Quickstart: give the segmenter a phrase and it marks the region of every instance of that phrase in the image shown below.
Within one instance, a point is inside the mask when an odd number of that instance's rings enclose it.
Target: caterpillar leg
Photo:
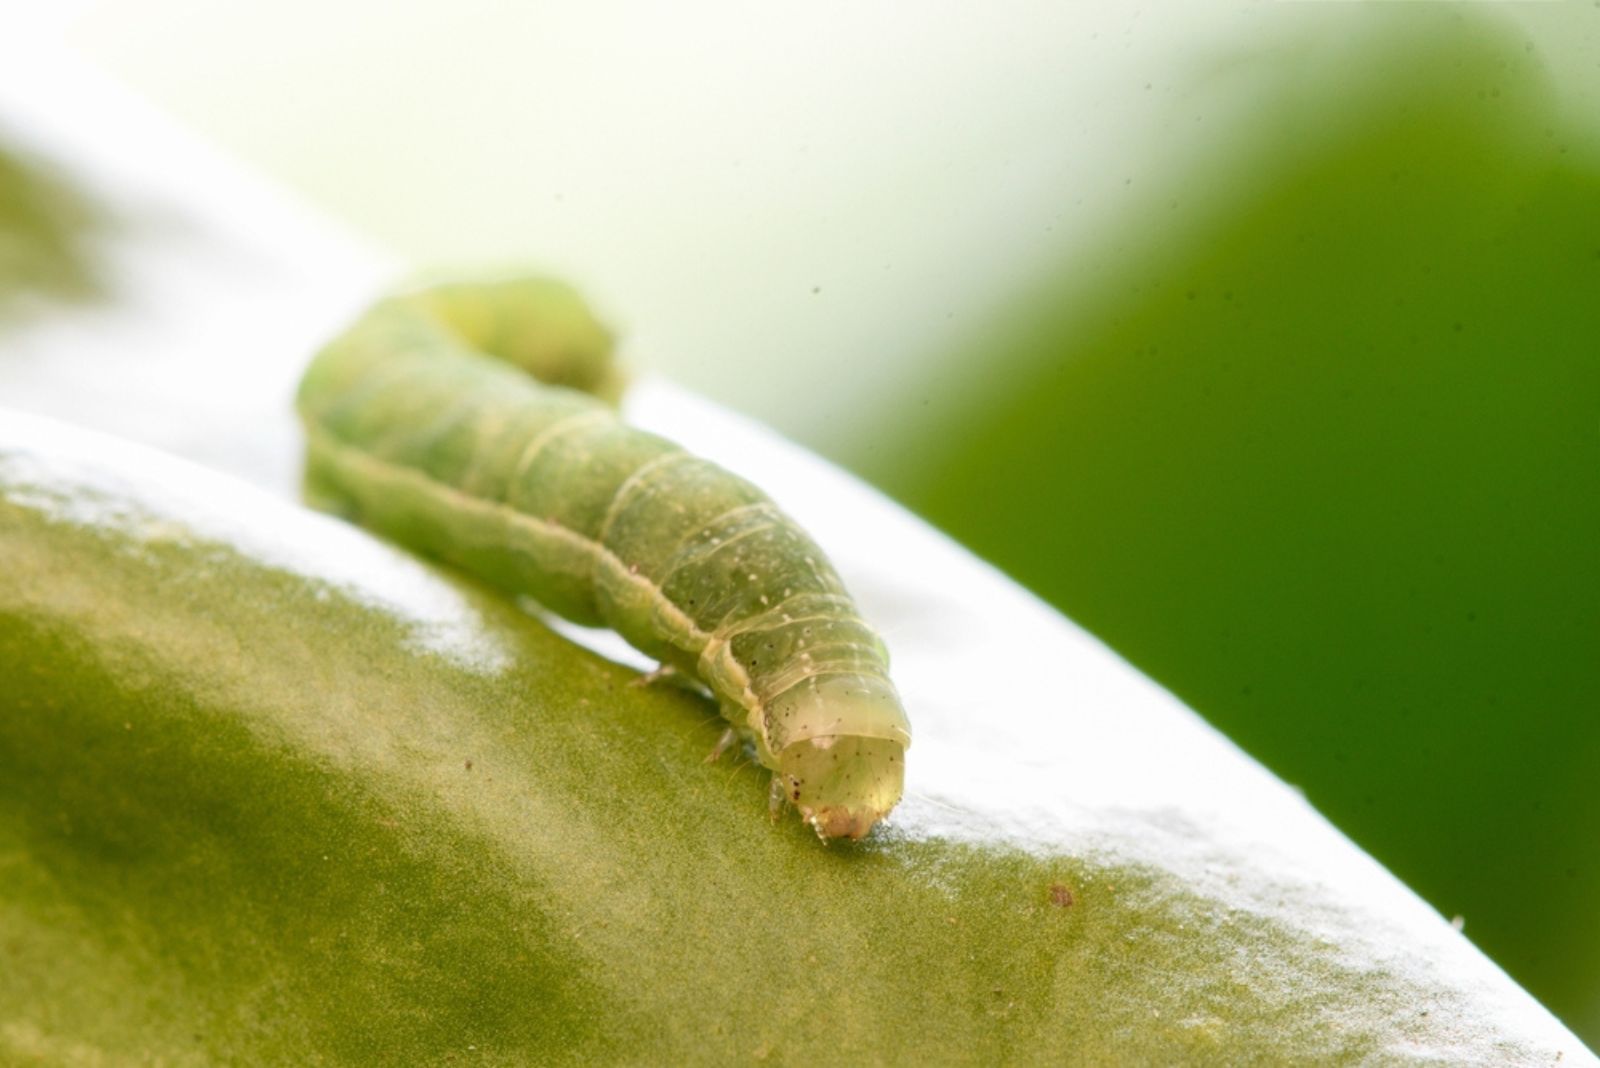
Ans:
[[[736,729],[731,726],[725,730],[712,750],[705,759],[704,763],[716,763],[731,748],[738,742],[738,734]]]
[[[782,775],[774,773],[771,778],[769,790],[769,817],[775,824],[789,803],[789,797]]]
[[[681,673],[677,667],[668,663],[661,663],[659,666],[631,681],[629,685],[635,687],[645,687],[664,680],[676,683]]]
[[[693,694],[703,698],[709,698],[714,696],[708,686],[696,677],[691,672],[670,663],[661,663],[654,669],[638,676],[627,684],[633,688],[644,688],[659,685]]]

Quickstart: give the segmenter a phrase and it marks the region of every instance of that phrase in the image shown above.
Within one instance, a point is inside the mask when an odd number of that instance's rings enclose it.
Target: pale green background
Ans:
[[[1225,192],[1233,176],[1216,167],[1273,84],[1248,57],[1271,54],[1272,41],[1308,30],[1338,36],[1358,4],[873,3],[868,1],[525,4],[472,0],[217,2],[209,0],[80,3],[65,21],[69,42],[188,124],[417,265],[529,262],[561,270],[591,291],[625,331],[627,357],[758,416],[836,458],[873,448],[876,414],[950,369],[945,362],[1017,288],[1072,249],[1102,242],[1157,241],[1198,206],[1197,165]],[[1565,5],[1471,5],[1475,13],[1493,7],[1532,33],[1575,108],[1600,107],[1600,34],[1592,21],[1576,26]],[[1351,72],[1331,65],[1322,77],[1336,88]]]

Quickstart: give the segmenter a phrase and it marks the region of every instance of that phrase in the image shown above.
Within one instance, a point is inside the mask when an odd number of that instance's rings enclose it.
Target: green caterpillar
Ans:
[[[438,556],[514,594],[526,594],[575,623],[610,626],[636,648],[705,684],[732,725],[713,757],[742,736],[771,771],[774,813],[787,801],[822,838],[862,838],[900,799],[910,726],[888,674],[884,643],[860,617],[835,571],[809,537],[752,484],[658,436],[622,425],[611,406],[623,383],[611,359],[611,337],[569,287],[546,279],[436,286],[382,300],[316,356],[300,384],[296,405],[308,436],[307,491],[313,499],[415,549]]]

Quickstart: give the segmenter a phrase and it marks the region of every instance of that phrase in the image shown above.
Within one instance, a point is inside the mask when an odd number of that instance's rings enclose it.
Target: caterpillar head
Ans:
[[[905,752],[910,740],[908,723],[892,686],[879,678],[843,675],[810,679],[772,702],[773,734],[785,743],[775,754],[774,788],[824,840],[844,837],[859,840],[896,805],[903,792]]]
[[[824,840],[843,837],[859,840],[899,802],[903,789],[904,747],[894,740],[846,735],[823,735],[792,744],[779,753],[775,782],[786,800],[797,808],[801,816]]]

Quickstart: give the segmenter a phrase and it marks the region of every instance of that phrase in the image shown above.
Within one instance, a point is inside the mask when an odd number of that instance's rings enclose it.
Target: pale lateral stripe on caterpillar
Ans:
[[[703,682],[773,776],[774,796],[792,802],[821,837],[863,837],[900,799],[910,727],[887,673],[887,654],[877,634],[861,620],[837,575],[810,538],[753,485],[657,436],[621,424],[607,404],[620,393],[622,378],[610,360],[611,339],[569,287],[542,278],[437,286],[383,300],[316,356],[301,382],[297,405],[308,436],[307,493],[404,543],[451,561],[513,594],[527,594],[577,623],[608,625],[639,649]]]

